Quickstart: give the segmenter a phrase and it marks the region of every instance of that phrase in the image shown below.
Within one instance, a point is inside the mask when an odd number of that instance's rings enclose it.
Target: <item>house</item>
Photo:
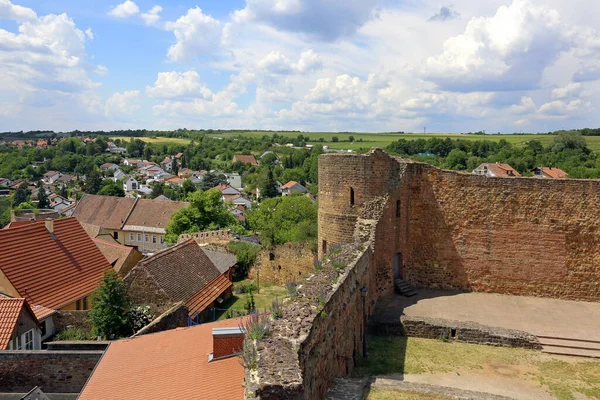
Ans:
[[[568,177],[568,174],[562,170],[556,167],[539,167],[532,170],[534,177],[542,178],[559,179],[563,179]]]
[[[157,316],[172,307],[176,302],[184,302],[190,316],[195,317],[206,309],[214,307],[214,303],[220,303],[232,295],[232,283],[229,277],[229,270],[221,272],[199,244],[193,238],[161,251],[138,263],[124,279],[129,295],[135,304],[148,304]],[[155,295],[160,292],[160,296]]]
[[[73,214],[81,223],[92,225],[103,228],[110,233],[117,242],[123,245],[135,246],[144,254],[151,253],[165,248],[164,236],[166,227],[173,213],[180,209],[189,205],[189,203],[174,201],[165,201],[146,199],[92,195],[86,194],[78,203]]]
[[[288,195],[295,193],[299,193],[304,194],[309,192],[309,190],[299,183],[295,181],[290,181],[281,187],[281,191],[283,196]]]
[[[166,170],[165,172],[161,167],[154,165],[149,165],[138,169],[137,172],[141,175],[147,178],[153,178],[162,175],[166,174]]]
[[[136,167],[137,168],[141,168],[145,166],[144,162],[141,160],[130,159],[126,159],[122,162],[124,165]]]
[[[241,195],[241,192],[237,189],[234,188],[229,185],[225,184],[220,184],[217,186],[213,188],[221,191],[224,196],[227,195]]]
[[[77,205],[77,203],[73,203],[73,204],[59,210],[58,210],[60,215],[63,216],[72,216],[72,214],[74,210]]]
[[[275,164],[279,164],[280,162],[280,160],[276,153],[272,152],[274,151],[267,150],[269,151],[265,151],[259,158],[261,159],[267,155],[269,154],[273,154],[275,157]]]
[[[73,175],[67,174],[61,174],[61,176],[54,182],[58,185],[59,184],[61,184],[61,186],[66,185],[77,180],[77,177]]]
[[[143,258],[143,254],[134,247],[128,246],[124,246],[114,242],[114,240],[104,240],[97,237],[92,239],[98,248],[106,258],[110,264],[120,277],[125,277],[134,266]]]
[[[243,207],[244,211],[246,209],[250,209],[252,206],[252,202],[249,200],[238,194],[234,194],[232,195],[223,195],[223,201],[229,202],[233,203],[234,206],[239,206]]]
[[[43,175],[42,182],[49,185],[53,184],[59,179],[62,174],[58,171],[48,171]]]
[[[178,176],[183,179],[185,179],[191,177],[194,171],[188,168],[183,168],[178,171]]]
[[[122,170],[118,169],[114,171],[113,180],[115,182],[117,182],[125,178],[127,178],[128,175],[123,172]]]
[[[123,182],[123,190],[127,192],[128,191],[134,191],[139,189],[139,183],[135,178],[131,177],[129,178]]]
[[[10,187],[12,185],[12,181],[10,179],[6,178],[0,178],[0,187]]]
[[[32,309],[24,298],[12,298],[0,296],[0,350],[37,350],[41,349],[41,332],[40,325]]]
[[[173,159],[169,157],[166,157],[162,162],[161,160],[160,165],[164,170],[169,171],[173,170]]]
[[[118,165],[111,163],[105,163],[100,166],[101,171],[115,171],[119,169]]]
[[[62,219],[39,221],[0,230],[0,287],[5,295],[16,298],[25,297],[32,306],[38,305],[53,310],[86,310],[90,308],[90,296],[97,286],[105,271],[112,267],[76,219],[72,217]]]
[[[204,253],[208,256],[212,263],[216,266],[220,273],[227,276],[232,281],[234,270],[237,265],[237,257],[234,255],[229,253],[210,250],[203,246]]]
[[[180,152],[178,153],[173,157],[177,160],[180,160],[183,156],[183,154],[184,153]]]
[[[180,178],[175,176],[165,180],[165,184],[166,184],[172,187],[181,187],[185,179]]]
[[[243,347],[244,332],[239,328],[244,322],[244,317],[221,321],[154,333],[111,342],[101,359],[96,366],[78,398],[80,400],[113,399],[117,400],[134,399],[189,399],[210,400],[217,399],[244,400],[244,368],[235,354]]]
[[[60,212],[62,210],[72,205],[74,203],[73,202],[66,198],[55,193],[54,193],[49,196],[50,204],[51,208],[55,210]]]
[[[160,195],[153,200],[164,201],[170,201],[170,199],[164,195],[162,194]]]
[[[252,155],[234,155],[232,161],[233,163],[238,162],[251,165],[253,166],[257,166],[259,165],[254,156]]]
[[[519,177],[520,175],[516,170],[512,168],[509,164],[496,162],[498,163],[484,163],[477,167],[472,173],[476,175],[482,175],[490,177]]]
[[[229,185],[234,188],[238,190],[242,190],[243,188],[241,176],[237,173],[226,173],[225,176]]]

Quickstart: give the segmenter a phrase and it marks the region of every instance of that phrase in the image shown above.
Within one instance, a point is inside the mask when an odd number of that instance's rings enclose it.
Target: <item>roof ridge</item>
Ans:
[[[174,252],[176,250],[190,243],[196,243],[194,238],[191,238],[184,241],[173,246],[163,250],[156,253],[150,257],[139,262],[138,265],[146,265],[149,261],[154,261]]]
[[[137,205],[140,199],[139,197],[136,197],[132,206],[127,215],[123,221],[120,228],[122,230],[125,225],[127,225],[127,222],[133,212],[133,211]]]
[[[94,242],[98,241],[103,243],[104,244],[112,246],[119,248],[122,248],[130,250],[134,248],[131,246],[122,245],[117,243],[112,243],[96,237],[95,238],[91,238]]]

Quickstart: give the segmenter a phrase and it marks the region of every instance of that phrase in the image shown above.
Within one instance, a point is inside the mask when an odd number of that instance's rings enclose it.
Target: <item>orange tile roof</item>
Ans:
[[[287,189],[292,187],[296,185],[298,183],[295,181],[289,181],[289,182],[282,186],[281,189]]]
[[[259,165],[254,156],[252,155],[234,155],[232,161],[234,163],[238,161],[243,163],[248,164],[255,166]]]
[[[0,298],[0,350],[7,350],[13,332],[24,304],[25,304],[25,299],[21,298]]]
[[[508,164],[504,163],[496,162],[498,163],[487,163],[481,164],[486,166],[496,177],[519,177],[520,175],[517,171]]]
[[[112,342],[99,362],[80,395],[79,400],[95,400],[99,399],[124,400],[135,399],[156,400],[160,399],[239,400],[244,399],[244,368],[236,356],[209,362],[208,356],[213,350],[212,328],[237,327],[243,322],[242,317],[222,321],[160,332]]]
[[[81,199],[73,212],[73,216],[77,218],[82,223],[100,226],[107,229],[117,230],[121,229],[127,218],[132,211],[137,199],[121,197],[94,195],[85,194]]]
[[[75,218],[70,217],[53,221],[54,227],[54,238],[46,229],[45,222],[41,221],[24,226],[0,230],[0,268],[20,295],[26,298],[29,303],[57,309],[69,304],[93,292],[103,275],[104,271],[112,267]]]
[[[173,214],[180,209],[187,207],[190,203],[175,201],[166,201],[146,199],[139,199],[126,221],[124,225],[123,229],[128,230],[132,227],[152,228],[157,229],[159,233],[163,233],[167,226]]]
[[[92,238],[95,244],[120,276],[125,276],[136,263],[143,258],[143,254],[135,248],[130,246],[125,246],[114,242],[110,242],[97,238]],[[128,261],[128,265],[124,264]]]
[[[568,174],[562,170],[556,167],[541,167],[542,172],[550,177],[554,179],[558,179],[567,178]]]
[[[207,308],[212,303],[223,293],[233,285],[225,275],[219,275],[202,289],[191,297],[185,302],[189,315],[193,316]]]
[[[43,306],[37,305],[36,305],[32,307],[32,310],[35,316],[38,320],[39,321],[41,321],[47,317],[57,312],[57,310],[51,309]]]

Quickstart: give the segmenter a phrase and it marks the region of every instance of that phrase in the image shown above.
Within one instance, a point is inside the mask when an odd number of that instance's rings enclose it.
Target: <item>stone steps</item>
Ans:
[[[332,387],[329,388],[325,398],[327,400],[362,400],[364,397],[365,388],[367,383],[367,378],[336,378]]]
[[[566,338],[543,336],[538,336],[543,352],[551,354],[574,356],[583,357],[600,358],[600,341],[583,339]]]
[[[415,295],[417,294],[416,290],[405,281],[402,279],[395,279],[394,284],[396,291],[406,297],[410,297]]]

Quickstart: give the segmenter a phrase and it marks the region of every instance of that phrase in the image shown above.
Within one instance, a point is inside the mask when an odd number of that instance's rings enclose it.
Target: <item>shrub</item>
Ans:
[[[341,269],[345,267],[345,265],[341,258],[337,256],[333,258],[332,259],[332,266],[337,269]]]
[[[131,308],[129,317],[134,331],[135,333],[150,323],[155,317],[150,311],[150,306],[146,305],[141,305]]]
[[[313,263],[314,266],[316,271],[321,271],[321,270],[323,266],[323,262],[319,260],[315,260]]]
[[[328,313],[324,310],[322,311],[321,311],[320,315],[322,318],[326,318],[328,317]]]
[[[94,338],[89,334],[78,328],[71,327],[61,332],[56,335],[55,340],[60,341],[67,341],[88,340]]]
[[[254,263],[255,263],[257,256],[261,249],[261,247],[257,245],[252,244],[245,242],[241,242],[231,241],[228,246],[229,250],[236,254],[237,263],[245,274]]]
[[[95,333],[106,338],[111,339],[118,337],[128,336],[132,333],[132,329],[129,310],[130,308],[130,300],[124,282],[118,279],[116,272],[113,269],[106,271],[102,280],[93,295],[92,301],[93,307],[89,314],[89,319],[93,327]]]
[[[283,315],[282,304],[278,301],[278,297],[276,296],[272,303],[271,310],[271,315],[274,319],[278,319],[282,318]]]
[[[258,354],[256,349],[254,345],[247,336],[244,339],[242,351],[237,355],[240,357],[242,366],[247,369],[251,370],[255,370],[258,365]]]
[[[244,306],[245,310],[249,313],[251,313],[255,311],[255,302],[254,297],[252,291],[250,291],[248,296],[247,297],[246,303]]]
[[[286,287],[288,291],[290,298],[294,299],[296,298],[298,294],[297,289],[297,285],[295,282],[291,281],[290,281],[286,283]]]
[[[247,339],[255,340],[262,339],[266,336],[270,327],[270,324],[268,316],[265,309],[265,313],[255,312],[251,313],[250,315],[240,327],[240,328],[244,330]]]

